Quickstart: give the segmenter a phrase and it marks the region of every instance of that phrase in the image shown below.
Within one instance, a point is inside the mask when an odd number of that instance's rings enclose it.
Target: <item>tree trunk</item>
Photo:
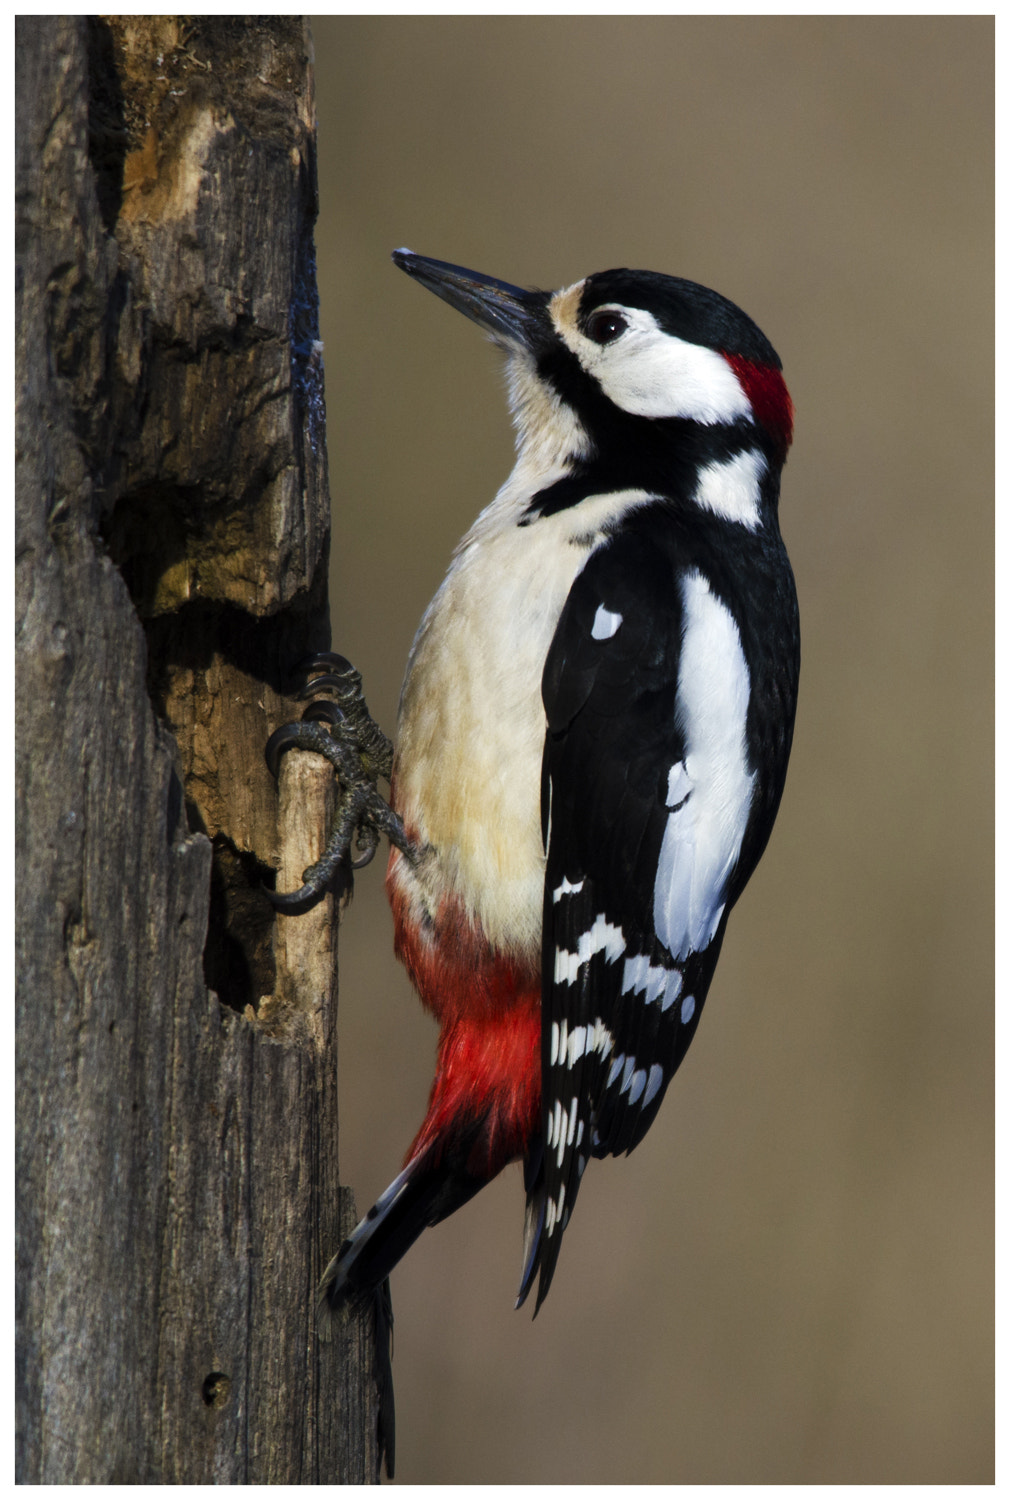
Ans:
[[[268,733],[297,714],[290,674],[302,656],[328,645],[326,582],[329,522],[312,230],[316,196],[311,40],[300,19],[19,18],[17,45],[17,1478],[23,1482],[342,1482],[374,1479],[379,1458],[372,1330],[365,1319],[344,1319],[327,1342],[317,1337],[313,1295],[321,1270],[354,1217],[350,1192],[338,1188],[335,1029],[336,913],[332,897],[305,918],[274,918],[262,881],[291,889],[320,846],[330,774],[318,757],[288,756],[279,799],[262,757]]]

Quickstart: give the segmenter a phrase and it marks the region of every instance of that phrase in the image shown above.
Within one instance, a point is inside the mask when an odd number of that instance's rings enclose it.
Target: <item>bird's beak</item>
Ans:
[[[482,327],[499,343],[510,349],[534,350],[550,332],[547,314],[547,293],[525,290],[476,272],[418,255],[404,248],[392,253],[394,263],[412,277]]]

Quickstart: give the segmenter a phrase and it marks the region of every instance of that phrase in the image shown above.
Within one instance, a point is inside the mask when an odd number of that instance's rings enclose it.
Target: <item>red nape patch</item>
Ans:
[[[781,372],[773,367],[752,362],[739,355],[724,352],[723,356],[738,378],[751,405],[755,419],[768,431],[779,446],[783,458],[792,441],[793,431],[793,405]]]

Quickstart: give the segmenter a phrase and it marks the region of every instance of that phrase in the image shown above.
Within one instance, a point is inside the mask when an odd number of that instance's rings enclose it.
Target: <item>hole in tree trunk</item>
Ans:
[[[271,940],[275,913],[261,887],[274,884],[275,873],[259,863],[254,856],[241,853],[220,834],[214,838],[208,931],[204,954],[204,975],[209,988],[213,989],[224,1004],[242,1013],[247,1004],[257,1008],[260,998],[273,992],[275,981],[275,966]]]
[[[204,1380],[202,1386],[202,1396],[205,1404],[210,1407],[219,1408],[226,1404],[230,1395],[230,1377],[222,1372],[211,1372]]]

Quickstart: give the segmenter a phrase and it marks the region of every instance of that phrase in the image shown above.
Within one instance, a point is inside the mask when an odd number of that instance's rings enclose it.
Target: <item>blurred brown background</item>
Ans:
[[[805,641],[800,708],[790,781],[771,847],[734,917],[699,1036],[649,1137],[631,1158],[592,1165],[550,1297],[536,1323],[512,1310],[520,1262],[523,1190],[516,1167],[418,1245],[394,1276],[400,1479],[435,1482],[975,1482],[992,1480],[991,451],[992,20],[987,18],[316,19],[321,212],[318,239],[334,512],[334,643],[362,668],[372,710],[391,729],[407,648],[456,540],[510,469],[511,439],[497,354],[466,321],[393,268],[388,253],[399,244],[523,284],[555,287],[616,264],[662,270],[711,284],[751,313],[779,349],[797,409],[797,440],[785,474],[782,517],[799,587]],[[393,959],[379,864],[363,875],[341,936],[341,1168],[363,1211],[395,1173],[426,1105],[436,1036]]]

